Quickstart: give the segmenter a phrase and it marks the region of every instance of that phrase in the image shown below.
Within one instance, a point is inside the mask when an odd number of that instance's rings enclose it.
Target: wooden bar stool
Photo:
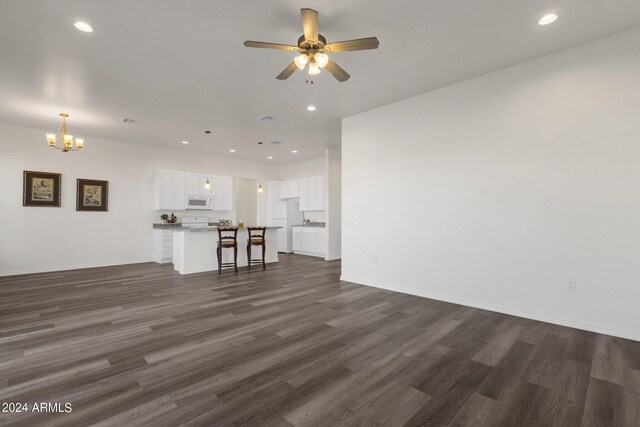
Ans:
[[[247,253],[248,267],[250,269],[252,264],[257,264],[261,263],[264,270],[266,268],[265,257],[266,240],[265,239],[266,227],[248,227]],[[251,250],[252,252],[252,246],[261,246],[262,250],[262,259],[252,259]]]
[[[237,258],[238,251],[237,242],[238,227],[219,227],[217,228],[219,238],[217,248],[218,273],[221,274],[223,268],[234,268],[236,275],[238,271]],[[222,261],[222,250],[226,248],[233,248],[234,252],[234,262],[224,263]]]

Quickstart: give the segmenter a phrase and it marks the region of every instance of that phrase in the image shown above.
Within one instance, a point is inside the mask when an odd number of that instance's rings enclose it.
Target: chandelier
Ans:
[[[46,134],[47,141],[50,147],[55,148],[63,152],[76,151],[82,148],[84,144],[84,140],[80,138],[75,138],[71,135],[67,135],[67,131],[66,118],[70,116],[66,113],[63,112],[59,114],[62,118],[62,123],[58,129],[58,135],[62,142],[62,147],[58,146],[56,142],[56,134],[52,133]]]

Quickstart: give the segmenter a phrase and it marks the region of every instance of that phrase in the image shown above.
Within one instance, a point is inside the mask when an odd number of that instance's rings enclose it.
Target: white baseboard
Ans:
[[[555,316],[543,313],[514,309],[509,307],[457,297],[442,294],[434,293],[420,289],[401,287],[392,287],[385,285],[365,283],[346,277],[342,275],[340,280],[406,294],[418,296],[427,298],[501,313],[564,326],[618,337],[636,341],[640,341],[640,331],[629,330],[572,319]]]
[[[150,259],[148,260],[133,260],[124,262],[122,261],[111,261],[105,262],[70,265],[55,267],[44,267],[18,270],[0,271],[0,277],[30,274],[54,272],[89,268],[104,267],[112,266],[134,264],[152,262],[154,261]]]
[[[299,249],[298,251],[294,251],[294,254],[309,256],[324,258],[326,254],[314,252],[300,251]]]

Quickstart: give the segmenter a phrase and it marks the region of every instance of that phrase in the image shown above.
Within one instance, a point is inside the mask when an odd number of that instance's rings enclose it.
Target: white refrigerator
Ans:
[[[271,226],[283,227],[277,231],[278,241],[278,252],[290,253],[293,252],[292,245],[292,227],[298,225],[298,226],[303,224],[303,213],[299,209],[299,203],[297,199],[288,199],[286,200],[278,200],[273,202],[271,213],[272,213]]]

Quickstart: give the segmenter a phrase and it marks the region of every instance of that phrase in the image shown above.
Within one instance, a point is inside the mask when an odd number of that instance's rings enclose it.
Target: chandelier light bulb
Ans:
[[[315,61],[317,64],[319,68],[324,68],[328,63],[329,59],[328,55],[327,55],[323,53],[317,53],[314,57]]]
[[[316,75],[320,73],[320,68],[316,62],[314,61],[316,60],[311,60],[309,63],[309,68],[308,73],[311,75]]]
[[[50,134],[46,134],[46,136],[49,146],[55,146],[56,140],[56,135],[54,134],[48,133]]]
[[[208,178],[207,178],[204,184],[204,189],[206,190],[210,190],[211,188],[211,183]]]
[[[308,58],[306,54],[302,54],[294,58],[294,62],[298,68],[298,69],[303,70],[309,59]]]
[[[257,190],[258,193],[263,193],[264,191],[263,187],[262,187],[261,183],[260,183]]]
[[[75,145],[77,149],[83,148],[84,142],[84,140],[80,138],[76,138],[75,141]]]

